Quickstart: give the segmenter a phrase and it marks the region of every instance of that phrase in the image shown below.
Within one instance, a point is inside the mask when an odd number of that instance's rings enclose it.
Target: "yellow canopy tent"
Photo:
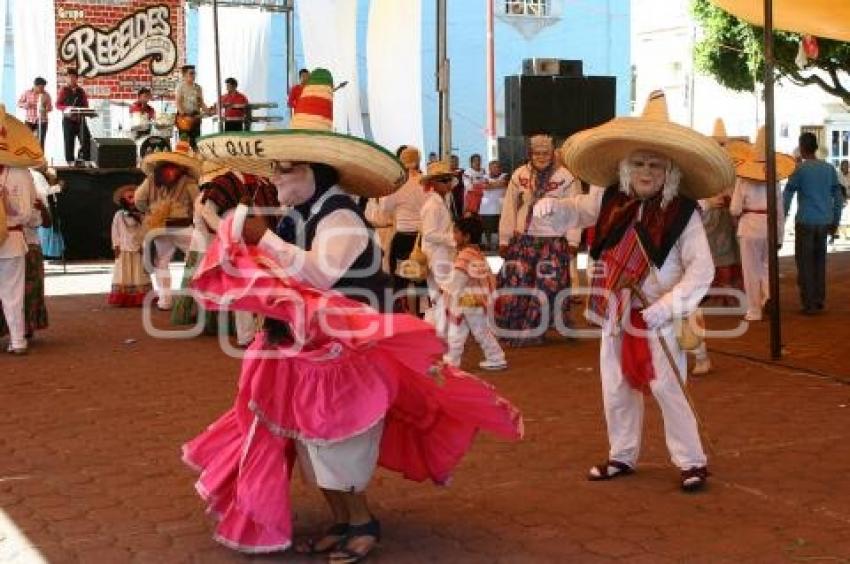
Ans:
[[[772,32],[776,29],[845,41],[850,41],[850,0],[710,0],[717,6],[746,21],[764,27],[765,67],[764,77],[765,125],[767,133],[766,185],[771,186],[776,182],[775,154],[774,75],[775,58]],[[782,356],[781,329],[779,298],[778,256],[776,252],[778,240],[777,233],[778,218],[776,212],[775,191],[768,190],[769,247],[772,251],[769,256],[770,308],[770,341],[771,357],[779,360]]]
[[[773,25],[777,29],[846,41],[850,41],[850,0],[773,0]],[[764,3],[760,0],[711,0],[714,4],[737,17],[760,26],[764,26]]]

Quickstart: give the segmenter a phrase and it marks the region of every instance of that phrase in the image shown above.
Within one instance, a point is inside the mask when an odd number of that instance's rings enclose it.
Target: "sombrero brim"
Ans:
[[[383,197],[395,191],[406,179],[406,173],[400,162],[394,155],[378,145],[360,138],[331,132],[293,129],[276,131],[223,133],[205,136],[198,139],[198,149],[204,158],[244,172],[267,177],[272,175],[275,161],[319,163],[328,165],[336,169],[340,177],[339,185],[351,194],[367,197]]]
[[[202,165],[199,183],[202,185],[211,181],[219,176],[226,174],[231,171],[230,167],[220,163],[205,160]]]
[[[716,195],[733,184],[735,176],[732,162],[726,152],[717,141],[686,127],[673,123],[622,116],[600,126],[576,134],[567,139],[562,148],[562,156],[566,167],[574,174],[589,183],[600,186],[609,186],[619,181],[619,163],[637,150],[644,150],[658,153],[672,160],[683,171],[678,193],[694,199],[703,199]]]
[[[13,115],[5,114],[5,118],[0,126],[6,129],[5,140],[0,140],[0,165],[12,167],[31,168],[36,168],[45,164],[44,154],[36,138],[31,130]]]
[[[766,181],[766,168],[765,163],[756,153],[754,145],[748,142],[740,141],[733,141],[726,147],[734,162],[736,176],[743,178],[762,182]],[[787,178],[795,171],[797,164],[793,156],[782,153],[775,153],[777,182]]]
[[[444,173],[439,173],[441,174],[426,175],[422,175],[419,180],[420,184],[424,184],[429,181],[435,178],[445,176],[448,174]],[[452,180],[452,188],[456,187],[459,183],[457,176],[451,174]]]
[[[179,153],[168,151],[161,151],[147,154],[143,159],[141,164],[141,168],[144,174],[149,175],[153,173],[157,164],[167,162],[172,163],[187,169],[189,175],[198,180],[201,173],[201,161],[193,157]]]
[[[135,192],[138,186],[128,184],[118,187],[113,193],[113,201],[115,205],[119,205],[122,195],[127,192]]]

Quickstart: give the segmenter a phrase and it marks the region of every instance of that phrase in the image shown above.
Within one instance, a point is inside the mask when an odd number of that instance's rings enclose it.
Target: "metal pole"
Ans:
[[[496,158],[496,136],[495,113],[495,76],[494,61],[495,57],[494,44],[494,9],[493,4],[494,0],[485,0],[486,4],[486,17],[487,21],[486,40],[486,59],[487,103],[487,143],[488,161]]]
[[[779,239],[777,231],[778,227],[776,186],[777,180],[775,153],[775,116],[774,93],[774,73],[775,59],[773,35],[773,0],[764,0],[764,39],[765,59],[764,90],[765,112],[766,156],[766,183],[768,210],[769,271],[770,302],[770,353],[772,359],[780,359],[782,354],[780,304],[778,266],[778,252]]]
[[[224,129],[223,110],[221,102],[221,86],[220,49],[219,34],[218,11],[218,0],[213,0],[212,4],[213,8],[214,38],[215,69],[216,71],[216,105],[218,116],[218,129],[221,133]]]
[[[439,106],[439,152],[441,160],[448,160],[451,153],[451,126],[449,100],[449,88],[450,66],[447,51],[447,0],[437,0],[437,86]]]
[[[286,71],[287,83],[288,88],[293,88],[296,79],[295,62],[294,19],[294,0],[290,4],[286,14],[287,55],[287,67]]]

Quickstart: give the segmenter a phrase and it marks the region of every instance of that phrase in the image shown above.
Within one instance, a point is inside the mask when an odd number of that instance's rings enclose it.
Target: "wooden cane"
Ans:
[[[706,450],[714,456],[715,450],[713,446],[713,442],[708,434],[704,424],[696,409],[691,395],[687,389],[686,384],[667,342],[660,329],[656,329],[655,332],[664,353],[676,377],[677,382],[694,416],[698,428],[698,432],[706,446]],[[646,297],[641,290],[631,283],[629,288],[638,298],[645,309],[650,305]]]

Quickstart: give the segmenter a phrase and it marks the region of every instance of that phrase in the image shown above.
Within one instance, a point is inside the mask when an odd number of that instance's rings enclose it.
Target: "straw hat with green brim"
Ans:
[[[272,131],[221,133],[198,138],[198,149],[205,159],[223,164],[234,169],[266,177],[272,176],[278,162],[299,163],[320,163],[333,167],[339,175],[339,185],[350,193],[367,197],[380,197],[390,194],[406,180],[406,173],[401,163],[392,153],[365,139],[333,132],[333,78],[327,69],[314,69],[296,105],[289,129]]]
[[[6,113],[5,105],[0,104],[0,165],[12,167],[34,168],[41,166],[45,163],[43,151],[32,131],[23,123],[13,116]]]
[[[131,184],[127,184],[119,187],[114,191],[113,196],[113,201],[115,205],[119,205],[125,194],[130,193],[135,193],[137,186]]]
[[[655,152],[672,160],[682,172],[678,193],[693,199],[705,199],[718,193],[734,183],[734,169],[730,158],[717,141],[688,128],[669,121],[665,96],[662,91],[655,91],[650,96],[642,116],[616,118],[600,126],[576,134],[568,138],[561,149],[565,166],[578,177],[594,185],[609,186],[619,182],[619,163],[638,150]]]
[[[755,144],[737,140],[733,140],[727,145],[727,149],[735,162],[736,176],[746,179],[761,182],[766,181],[766,135],[764,125],[757,132]],[[796,161],[792,156],[782,153],[775,153],[776,167],[776,180],[780,181],[790,176],[796,170]]]
[[[153,174],[157,165],[164,163],[171,163],[185,168],[190,176],[196,180],[199,179],[201,172],[201,161],[193,156],[190,145],[185,140],[177,143],[173,151],[157,151],[149,153],[142,159],[141,166],[142,171],[147,175]]]
[[[420,184],[424,184],[430,181],[451,180],[454,188],[458,183],[458,178],[452,171],[450,164],[445,161],[435,161],[427,164],[426,174],[422,175],[419,180]]]

